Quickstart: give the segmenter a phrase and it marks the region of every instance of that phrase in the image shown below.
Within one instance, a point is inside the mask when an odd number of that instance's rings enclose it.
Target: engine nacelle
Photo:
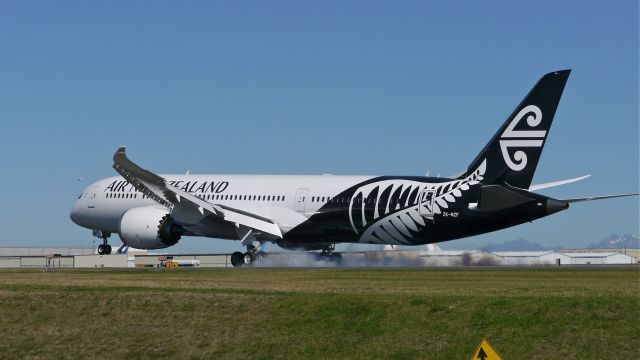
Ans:
[[[166,209],[154,207],[140,207],[128,210],[122,217],[120,225],[120,238],[125,244],[134,248],[143,249],[157,249],[169,247],[177,243],[185,231],[180,225],[176,225]]]

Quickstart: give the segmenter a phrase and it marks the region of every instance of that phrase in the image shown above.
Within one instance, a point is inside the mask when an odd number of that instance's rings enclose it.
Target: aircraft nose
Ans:
[[[80,213],[79,200],[75,201],[69,214],[71,221],[78,225],[80,225]]]

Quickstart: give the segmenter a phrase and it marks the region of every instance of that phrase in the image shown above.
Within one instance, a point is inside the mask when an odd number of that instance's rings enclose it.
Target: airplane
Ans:
[[[421,176],[379,176],[295,175],[159,174],[143,169],[128,158],[124,146],[118,149],[113,158],[113,167],[120,176],[103,179],[88,186],[76,200],[70,213],[71,221],[90,230],[104,242],[97,247],[100,254],[111,254],[108,238],[116,232],[125,245],[140,249],[159,249],[173,246],[184,236],[197,236],[240,241],[246,252],[235,251],[231,257],[232,266],[246,266],[262,258],[261,246],[268,241],[286,249],[317,251],[320,258],[339,262],[341,255],[335,251],[335,245],[341,243],[356,243],[405,246],[431,244],[490,232],[533,221],[566,209],[573,203],[603,199],[638,195],[637,193],[566,199],[555,199],[533,192],[540,189],[576,182],[588,176],[536,185],[531,183],[570,70],[550,72],[541,78],[461,175],[449,178]]]

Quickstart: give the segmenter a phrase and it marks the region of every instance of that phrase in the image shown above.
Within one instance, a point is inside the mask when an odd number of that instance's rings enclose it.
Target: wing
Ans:
[[[613,198],[625,197],[630,196],[637,196],[640,194],[636,193],[631,193],[629,194],[608,195],[604,196],[597,196],[581,198],[565,199],[560,201],[563,201],[569,203],[597,200]]]
[[[113,168],[138,190],[162,205],[169,207],[178,222],[192,223],[208,216],[216,217],[234,224],[238,230],[238,236],[242,241],[249,236],[253,230],[269,234],[282,239],[282,233],[280,227],[273,220],[248,212],[223,205],[213,204],[182,190],[169,186],[164,178],[148,170],[143,169],[127,158],[125,148],[121,146],[113,156]]]
[[[580,177],[564,180],[546,183],[540,184],[531,185],[528,190],[531,191],[539,190],[541,189],[553,187],[567,184],[579,181],[584,179],[590,177],[590,175],[586,175]]]

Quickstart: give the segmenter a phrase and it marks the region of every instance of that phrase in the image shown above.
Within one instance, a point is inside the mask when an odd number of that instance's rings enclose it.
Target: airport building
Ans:
[[[437,250],[435,251],[420,251],[419,256],[426,266],[454,266],[477,265],[487,265],[496,263],[498,259],[493,254],[478,250]]]
[[[25,256],[46,256],[52,254],[59,254],[64,256],[85,255],[91,255],[95,253],[95,248],[71,247],[0,247],[0,257]]]
[[[506,251],[504,252],[494,252],[492,253],[500,259],[500,264],[505,265],[551,265],[556,264],[560,265],[571,264],[571,258],[569,255],[553,251]]]
[[[638,258],[618,251],[580,251],[568,252],[546,251],[531,251],[487,252],[479,250],[455,250],[409,251],[395,250],[397,251],[375,251],[343,252],[342,266],[410,266],[431,266],[435,267],[458,266],[550,266],[571,265],[578,266],[601,265],[626,265],[638,263]],[[231,254],[149,254],[144,251],[110,255],[96,255],[93,248],[38,248],[13,247],[0,249],[0,268],[29,268],[52,269],[77,268],[137,268],[170,267],[231,267]],[[275,252],[269,254],[262,266],[306,267],[313,266],[335,266],[332,262],[320,261],[313,253]]]
[[[577,265],[584,265],[629,264],[637,263],[637,259],[635,257],[625,254],[617,252],[576,252],[574,253],[566,253],[566,255],[570,257],[570,264]]]

